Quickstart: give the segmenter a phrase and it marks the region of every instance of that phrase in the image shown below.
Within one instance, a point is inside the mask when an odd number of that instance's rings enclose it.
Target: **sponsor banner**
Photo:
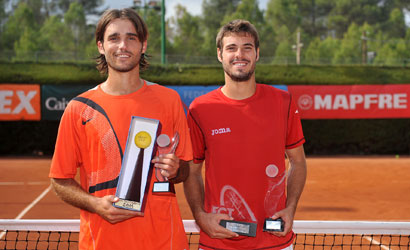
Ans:
[[[185,110],[187,110],[191,103],[195,98],[205,94],[222,86],[213,85],[211,86],[165,86],[172,89],[173,89],[178,92],[184,105]],[[272,85],[272,86],[283,90],[287,90],[287,86],[285,85]]]
[[[95,86],[85,85],[42,85],[42,96],[41,100],[42,116],[42,120],[59,120],[61,117],[67,105],[71,99],[84,92],[90,89]]]
[[[195,98],[205,94],[220,87],[221,86],[214,85],[210,86],[164,86],[176,91],[179,94],[184,106],[185,111],[187,111],[191,103]]]
[[[337,85],[339,86],[330,85],[288,86],[289,92],[292,93],[294,99],[299,108],[302,119],[336,119],[391,118],[410,118],[410,85],[396,85]]]
[[[36,84],[0,84],[0,120],[10,120],[40,120],[41,115],[40,106],[40,85]]]

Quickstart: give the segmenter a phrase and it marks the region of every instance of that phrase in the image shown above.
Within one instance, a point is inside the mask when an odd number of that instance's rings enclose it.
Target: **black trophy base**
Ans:
[[[244,222],[231,220],[221,220],[220,223],[220,225],[226,228],[231,231],[239,234],[240,235],[245,236],[256,237],[256,234],[257,224],[255,223]]]
[[[174,185],[172,183],[165,181],[167,182],[154,182],[153,186],[153,190],[151,191],[155,194],[168,193],[175,193]]]
[[[284,223],[282,219],[280,218],[276,219],[266,218],[264,224],[263,231],[270,232],[283,232],[284,230]]]

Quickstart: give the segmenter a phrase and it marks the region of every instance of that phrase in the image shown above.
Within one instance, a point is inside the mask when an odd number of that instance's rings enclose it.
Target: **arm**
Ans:
[[[142,214],[138,212],[114,207],[111,203],[118,201],[118,197],[111,195],[106,196],[102,197],[98,197],[91,195],[83,190],[81,186],[73,179],[64,179],[52,178],[51,183],[55,192],[56,192],[57,196],[67,203],[74,206],[92,213],[96,213],[109,222],[113,224],[117,223],[136,216],[141,216]]]
[[[301,195],[306,181],[307,169],[305,155],[303,145],[298,147],[291,149],[286,150],[286,154],[288,158],[290,163],[290,167],[288,175],[287,184],[287,195],[286,208],[276,213],[272,218],[275,219],[280,217],[284,220],[285,224],[284,232],[278,232],[272,233],[278,236],[284,236],[292,229],[294,217],[299,199]]]
[[[229,220],[233,220],[226,214],[218,214],[208,213],[204,210],[203,206],[204,202],[204,187],[202,175],[202,163],[198,164],[191,162],[190,166],[189,175],[184,184],[184,189],[185,195],[194,217],[199,227],[212,238],[231,238],[239,235],[219,225],[220,220],[224,219]]]

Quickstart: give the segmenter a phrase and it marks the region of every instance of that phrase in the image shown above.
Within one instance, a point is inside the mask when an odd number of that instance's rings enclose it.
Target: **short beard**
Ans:
[[[108,61],[107,63],[109,67],[110,68],[118,72],[123,72],[121,73],[129,72],[133,70],[137,67],[138,67],[139,63],[139,61],[135,62],[137,63],[133,63],[129,65],[128,65],[125,67],[115,67],[117,66],[110,64]]]
[[[251,78],[254,73],[254,69],[253,69],[246,73],[241,73],[240,75],[236,75],[232,74],[227,70],[226,70],[224,66],[224,71],[233,81],[238,82],[243,82],[247,81]]]

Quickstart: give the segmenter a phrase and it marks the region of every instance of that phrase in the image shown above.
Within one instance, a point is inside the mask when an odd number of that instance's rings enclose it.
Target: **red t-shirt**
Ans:
[[[233,100],[225,96],[220,88],[198,98],[191,104],[188,118],[194,154],[194,161],[198,163],[205,160],[205,211],[213,213],[227,213],[236,220],[257,223],[257,233],[255,238],[243,236],[232,239],[212,239],[206,234],[201,231],[200,244],[201,249],[281,249],[289,246],[292,242],[294,235],[292,231],[285,237],[280,238],[262,231],[264,219],[270,217],[276,212],[285,208],[286,196],[285,191],[286,183],[285,150],[303,145],[304,139],[299,114],[289,93],[267,85],[257,84],[255,95],[243,100]]]
[[[116,185],[121,168],[121,161],[124,153],[132,115],[159,120],[162,126],[161,133],[167,134],[171,138],[177,130],[180,135],[180,141],[175,154],[181,159],[187,161],[192,160],[192,148],[185,116],[179,95],[174,91],[156,84],[152,85],[144,83],[143,87],[137,91],[128,95],[112,96],[103,92],[99,86],[82,94],[69,103],[61,120],[56,145],[49,176],[53,178],[74,178],[79,168],[82,188],[94,196],[102,197],[108,195],[115,195]],[[143,217],[135,217],[116,224],[111,224],[96,214],[81,210],[80,249],[167,249],[188,249],[187,241],[175,194],[162,195],[152,195],[152,183],[156,180],[154,173],[150,182],[149,191]]]

